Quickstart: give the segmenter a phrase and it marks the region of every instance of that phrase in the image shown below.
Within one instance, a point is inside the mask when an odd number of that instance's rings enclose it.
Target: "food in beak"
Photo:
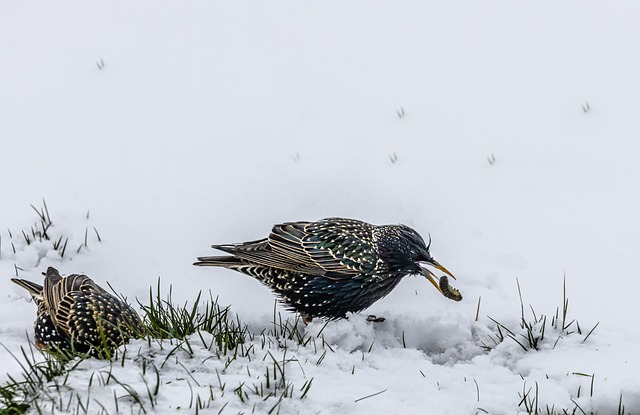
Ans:
[[[444,296],[455,301],[461,301],[463,297],[459,290],[449,285],[448,276],[442,276],[439,280],[439,286],[440,290]]]

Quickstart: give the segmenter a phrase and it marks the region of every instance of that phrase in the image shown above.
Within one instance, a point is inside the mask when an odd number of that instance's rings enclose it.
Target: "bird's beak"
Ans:
[[[429,282],[433,284],[433,285],[440,293],[444,295],[442,292],[441,288],[440,288],[435,276],[431,271],[423,267],[419,267],[421,268],[421,274],[426,277]]]
[[[442,292],[439,286],[439,279],[431,271],[424,267],[420,267],[421,269],[421,274],[427,278],[434,286],[441,294]],[[443,272],[455,280],[455,276],[443,266],[434,260],[430,262],[424,262],[424,264],[435,268]]]
[[[455,281],[456,279],[456,277],[449,271],[443,266],[434,260],[433,262],[428,265],[430,265],[443,272],[454,279]]]

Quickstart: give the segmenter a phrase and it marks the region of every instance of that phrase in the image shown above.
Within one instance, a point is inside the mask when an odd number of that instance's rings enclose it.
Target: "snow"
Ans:
[[[241,384],[262,383],[269,352],[279,361],[289,359],[287,381],[294,383],[294,397],[280,402],[279,413],[422,413],[511,413],[526,412],[519,395],[537,383],[540,407],[574,410],[576,403],[587,412],[616,413],[621,393],[627,412],[640,413],[640,310],[637,260],[640,249],[640,6],[635,2],[418,2],[397,2],[156,2],[5,2],[0,7],[0,139],[3,198],[0,207],[0,343],[0,382],[21,371],[9,354],[26,347],[36,310],[25,292],[9,281],[14,275],[40,282],[40,273],[52,264],[64,274],[83,272],[132,299],[147,300],[150,285],[172,286],[175,302],[194,300],[200,290],[210,290],[257,333],[272,328],[274,298],[259,282],[230,271],[191,266],[197,256],[214,254],[209,245],[264,238],[274,222],[342,216],[378,223],[404,223],[433,238],[432,255],[456,275],[464,300],[457,304],[439,295],[423,278],[406,277],[394,291],[363,314],[327,324],[320,335],[331,347],[320,364],[315,364],[328,348],[295,345],[263,347],[255,337],[255,356],[235,360],[229,368],[194,334],[192,356],[183,351],[160,370],[162,385],[152,409],[141,376],[141,361],[162,362],[171,349],[138,341],[127,347],[127,365],[112,364],[116,378],[140,391],[148,412],[173,413],[178,405],[190,413],[191,390],[202,398],[215,391],[208,411],[228,413],[268,412],[278,400],[252,397],[246,404],[231,392]],[[514,330],[519,328],[518,278],[528,319],[530,307],[550,320],[562,303],[565,279],[570,318],[579,320],[583,334],[562,335],[551,328],[538,351],[525,351],[511,339],[494,346],[496,328],[489,316]],[[87,379],[111,365],[107,362],[88,360],[71,372],[67,396],[88,394],[114,412],[112,384],[87,386]],[[53,234],[70,239],[63,259],[48,242],[27,245],[19,230],[27,231],[38,219],[30,204],[40,209],[44,197],[51,215]],[[324,324],[319,320],[300,330],[316,336]],[[215,368],[230,387],[221,397]],[[368,313],[387,317],[383,324],[364,321]],[[300,388],[313,377],[313,384],[302,400]],[[156,375],[147,370],[148,384],[154,384]],[[101,410],[93,400],[89,412]],[[585,342],[586,332],[600,323]],[[279,307],[283,317],[295,317]]]

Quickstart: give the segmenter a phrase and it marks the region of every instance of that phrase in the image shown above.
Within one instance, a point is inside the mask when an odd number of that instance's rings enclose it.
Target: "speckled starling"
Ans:
[[[111,350],[144,333],[144,327],[138,314],[127,304],[98,285],[91,279],[85,275],[74,274],[62,277],[55,268],[49,266],[45,275],[44,286],[26,280],[13,278],[13,282],[24,288],[29,292],[37,306],[37,315],[35,323],[35,343],[41,349],[48,348],[64,352],[71,351],[100,355],[105,345]]]
[[[194,265],[224,267],[255,277],[274,291],[288,308],[301,314],[304,321],[309,322],[314,316],[335,319],[344,318],[346,313],[362,311],[391,292],[405,275],[420,274],[426,277],[439,292],[443,292],[433,273],[421,265],[429,265],[454,278],[452,274],[430,255],[429,246],[416,231],[404,225],[387,225],[377,226],[357,220],[340,218],[329,218],[314,222],[293,222],[275,225],[267,238],[238,244],[216,245],[211,247],[232,255],[200,257]],[[449,286],[446,278],[442,283],[460,296],[445,295],[455,300],[463,298],[458,291]]]

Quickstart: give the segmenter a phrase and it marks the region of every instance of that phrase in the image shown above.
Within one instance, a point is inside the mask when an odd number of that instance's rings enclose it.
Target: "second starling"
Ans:
[[[35,323],[35,344],[41,349],[49,348],[65,352],[71,350],[81,353],[89,353],[94,355],[106,345],[111,350],[144,333],[144,326],[139,316],[128,304],[105,290],[85,275],[74,274],[62,277],[55,268],[49,267],[45,275],[44,286],[26,280],[13,278],[13,282],[24,288],[29,292],[37,306],[37,315]]]
[[[426,277],[439,292],[443,292],[433,273],[422,265],[428,265],[454,278],[450,272],[430,255],[429,246],[416,231],[405,225],[386,225],[378,226],[357,220],[341,218],[329,218],[314,222],[292,222],[275,225],[267,238],[238,244],[211,246],[230,255],[200,257],[194,265],[224,267],[255,277],[274,291],[288,308],[301,314],[306,323],[316,316],[332,319],[344,318],[348,312],[362,311],[391,292],[405,275],[420,274]],[[448,296],[457,301],[463,297]],[[444,280],[445,287],[449,288],[448,280]]]

